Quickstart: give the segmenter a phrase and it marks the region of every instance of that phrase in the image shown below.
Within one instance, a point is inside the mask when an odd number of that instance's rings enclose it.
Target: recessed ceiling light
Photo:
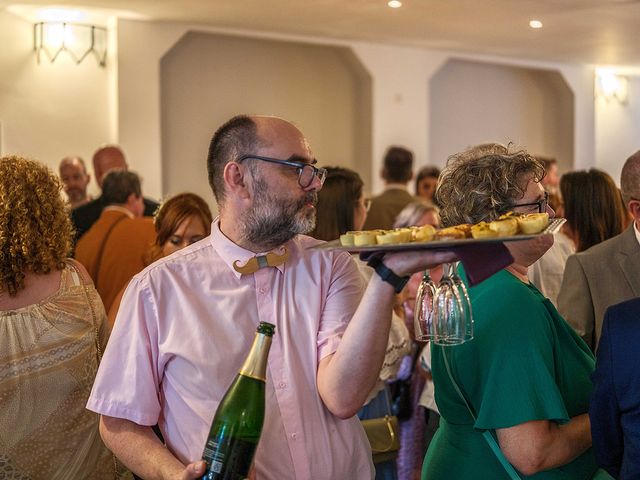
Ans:
[[[537,20],[532,20],[529,22],[529,26],[534,29],[539,29],[543,27],[543,25],[541,21]]]
[[[398,0],[392,0],[388,1],[388,6],[391,8],[399,8],[402,6],[402,2]]]

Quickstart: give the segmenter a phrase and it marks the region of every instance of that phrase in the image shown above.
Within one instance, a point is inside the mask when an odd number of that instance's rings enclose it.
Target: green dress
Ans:
[[[503,270],[469,290],[474,318],[474,339],[460,346],[432,348],[432,369],[435,386],[435,397],[442,417],[438,431],[426,454],[422,475],[422,480],[457,479],[509,479],[508,475],[482,435],[482,431],[509,427],[535,420],[548,420],[563,424],[574,416],[587,412],[592,385],[589,377],[595,366],[595,359],[590,350],[558,313],[554,306],[532,285],[525,284],[507,271]],[[589,450],[569,464],[528,477],[532,479],[591,479],[597,470],[594,454]],[[452,374],[470,402],[478,419],[475,423],[463,402],[453,387],[445,367],[443,353],[447,356]]]

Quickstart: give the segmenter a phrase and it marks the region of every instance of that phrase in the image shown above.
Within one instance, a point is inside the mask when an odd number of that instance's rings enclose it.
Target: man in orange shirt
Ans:
[[[96,222],[79,241],[76,247],[75,257],[85,266],[91,276],[102,299],[106,310],[108,311],[115,297],[133,276],[145,267],[144,257],[155,239],[155,231],[151,217],[143,217],[144,206],[139,177],[133,172],[122,170],[111,170],[103,180],[103,196],[107,205]]]

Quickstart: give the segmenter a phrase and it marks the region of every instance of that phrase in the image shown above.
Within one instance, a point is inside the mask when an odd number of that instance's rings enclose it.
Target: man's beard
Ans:
[[[71,189],[67,191],[66,192],[67,196],[70,202],[76,202],[80,201],[84,199],[86,195],[86,192],[80,189]]]
[[[283,244],[298,234],[305,234],[315,229],[316,215],[315,208],[310,208],[309,204],[315,205],[317,201],[317,193],[312,191],[299,200],[279,199],[269,193],[268,186],[261,179],[257,179],[254,184],[254,200],[252,209],[244,213],[241,219],[243,226],[243,240],[266,251]]]

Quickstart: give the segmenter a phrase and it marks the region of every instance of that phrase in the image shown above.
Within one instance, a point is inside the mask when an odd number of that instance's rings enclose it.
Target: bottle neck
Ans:
[[[241,368],[238,374],[265,382],[266,380],[266,368],[268,355],[272,340],[271,336],[259,333],[257,333],[254,339],[252,347]]]

